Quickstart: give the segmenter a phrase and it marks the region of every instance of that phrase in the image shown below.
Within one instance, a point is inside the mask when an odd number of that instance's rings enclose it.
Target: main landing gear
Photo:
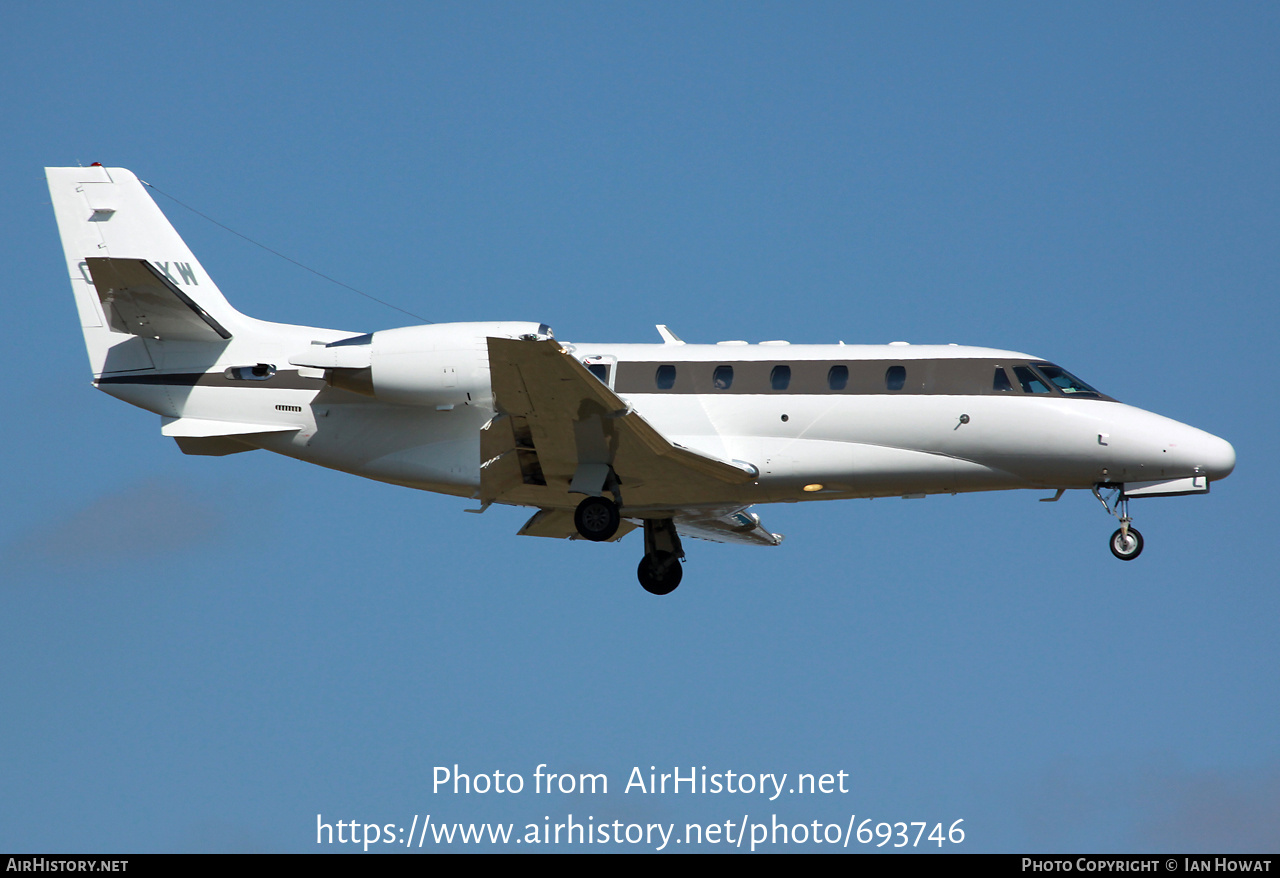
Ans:
[[[1107,512],[1117,518],[1122,526],[1111,535],[1109,546],[1112,553],[1118,559],[1128,561],[1136,559],[1143,551],[1144,541],[1140,532],[1132,526],[1128,510],[1129,499],[1124,493],[1123,485],[1095,485],[1092,491]],[[1101,490],[1111,490],[1115,492],[1110,503],[1101,495]]]
[[[656,595],[665,595],[675,590],[681,582],[683,552],[681,542],[671,518],[652,520],[646,519],[643,524],[645,553],[636,572],[644,590]],[[588,496],[579,503],[574,515],[575,526],[580,536],[591,541],[607,541],[617,534],[621,520],[618,504],[605,497]]]
[[[574,515],[574,523],[579,534],[585,539],[600,542],[609,540],[616,534],[621,521],[618,505],[605,497],[589,496],[579,503]]]
[[[638,567],[638,578],[643,588],[652,594],[665,595],[675,590],[681,582],[682,576],[681,560],[684,556],[679,536],[671,519],[646,520],[644,522],[644,536],[645,554]]]

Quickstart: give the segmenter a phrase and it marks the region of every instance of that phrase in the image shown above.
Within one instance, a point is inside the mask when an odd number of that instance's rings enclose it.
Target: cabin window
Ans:
[[[791,377],[791,368],[787,365],[778,365],[773,368],[770,377],[770,384],[773,391],[784,391],[788,389]]]
[[[587,364],[588,370],[598,379],[607,386],[609,382],[609,364],[602,363]]]
[[[656,371],[655,378],[656,387],[660,390],[669,390],[673,388],[676,378],[676,366],[669,364],[659,365]]]
[[[897,391],[903,389],[906,379],[906,370],[904,366],[900,365],[895,365],[888,368],[885,374],[885,380],[886,388],[891,391]]]
[[[829,389],[833,391],[839,391],[844,390],[847,385],[849,373],[846,365],[835,365],[830,368],[827,378]]]
[[[1038,371],[1051,383],[1059,388],[1063,394],[1070,396],[1078,396],[1098,398],[1102,395],[1093,388],[1060,367],[1050,364],[1037,364]]]
[[[1014,366],[1014,372],[1016,377],[1025,393],[1050,394],[1051,390],[1045,382],[1030,368],[1023,366]]]
[[[718,365],[713,374],[713,385],[716,390],[727,390],[731,387],[733,380],[733,367],[729,365]]]
[[[1012,392],[1013,388],[1007,373],[1003,367],[996,366],[993,381],[993,390],[997,392]]]

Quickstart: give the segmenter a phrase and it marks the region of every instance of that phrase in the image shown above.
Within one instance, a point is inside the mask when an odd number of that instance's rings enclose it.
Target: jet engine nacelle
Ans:
[[[295,365],[325,369],[328,382],[335,387],[367,395],[384,402],[405,405],[447,407],[485,402],[491,397],[487,339],[492,337],[544,339],[554,337],[548,325],[528,322],[479,322],[425,325],[390,329],[314,347],[308,353],[289,359]]]

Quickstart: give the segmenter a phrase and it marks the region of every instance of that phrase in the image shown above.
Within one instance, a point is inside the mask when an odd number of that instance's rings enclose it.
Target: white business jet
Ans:
[[[481,512],[494,502],[537,508],[519,534],[609,542],[642,527],[644,552],[637,574],[645,590],[669,594],[682,580],[683,537],[776,547],[782,540],[749,511],[752,504],[1022,489],[1088,490],[1120,521],[1109,548],[1122,561],[1139,556],[1144,540],[1130,522],[1128,499],[1201,493],[1233,471],[1236,453],[1228,442],[1187,425],[1117,402],[1056,365],[1023,353],[952,345],[791,345],[786,342],[687,344],[661,325],[661,345],[566,344],[543,323],[497,322],[419,325],[365,334],[258,321],[232,308],[132,172],[98,166],[47,169],[47,179],[97,389],[161,416],[161,432],[188,454],[221,455],[263,449],[379,481],[479,500]]]

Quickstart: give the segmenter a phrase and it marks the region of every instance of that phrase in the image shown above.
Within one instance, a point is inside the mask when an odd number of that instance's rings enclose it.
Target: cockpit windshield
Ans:
[[[1034,363],[1035,367],[1049,382],[1055,386],[1065,395],[1086,398],[1100,398],[1103,394],[1060,367],[1049,363]]]

